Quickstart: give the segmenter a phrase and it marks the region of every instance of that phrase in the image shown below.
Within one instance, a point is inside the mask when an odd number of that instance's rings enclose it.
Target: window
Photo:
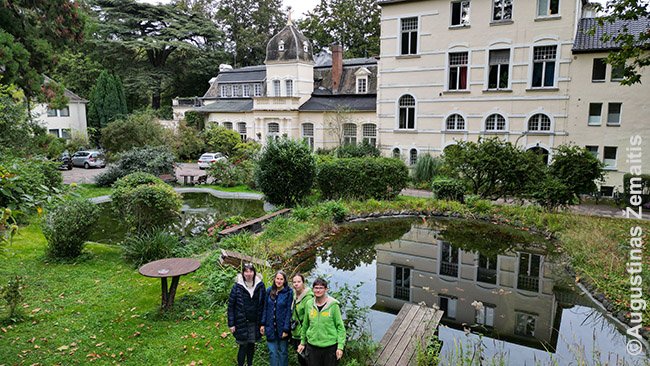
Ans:
[[[61,129],[61,137],[67,140],[70,139],[71,139],[71,130],[69,129]]]
[[[469,25],[470,15],[470,1],[460,1],[456,2],[451,2],[451,26],[464,26]]]
[[[254,96],[257,97],[261,96],[262,94],[262,85],[258,83],[259,84],[254,84]]]
[[[521,336],[534,337],[536,321],[538,316],[531,314],[516,312],[516,319],[515,334]]]
[[[274,96],[281,96],[281,84],[280,80],[273,80],[273,84]]]
[[[621,119],[621,111],[622,103],[608,103],[608,107],[607,122],[608,125],[620,125]]]
[[[399,129],[415,129],[415,99],[410,95],[403,95],[399,100]]]
[[[539,278],[541,271],[542,260],[540,255],[523,252],[519,254],[519,268],[517,288],[520,289],[537,292],[539,289]]]
[[[293,96],[294,92],[293,91],[293,80],[287,80],[285,81],[286,91],[286,95],[289,96]]]
[[[346,123],[344,124],[343,125],[343,144],[346,145],[355,145],[357,141],[357,127],[355,124],[351,123]]]
[[[506,120],[505,119],[502,115],[498,114],[493,114],[489,116],[488,116],[485,123],[485,130],[488,131],[505,131]]]
[[[240,135],[242,143],[243,141],[244,143],[247,139],[247,128],[246,123],[242,122],[238,122],[240,123],[237,123],[237,131]]]
[[[598,150],[598,146],[592,146],[588,145],[584,148],[589,152],[596,158],[598,159],[599,157]]]
[[[411,149],[409,153],[409,164],[411,165],[415,165],[417,162],[418,157],[418,153],[416,149]]]
[[[303,41],[303,51],[305,52],[309,52],[309,45],[308,41]]]
[[[448,90],[467,90],[467,81],[468,59],[468,52],[457,52],[455,53],[449,53],[449,73]]]
[[[600,125],[601,123],[601,119],[602,103],[590,103],[589,106],[589,110],[588,125]]]
[[[363,94],[367,93],[367,89],[368,79],[367,77],[359,77],[356,79],[357,93],[358,94]]]
[[[528,124],[528,130],[537,132],[544,131],[550,131],[551,125],[551,118],[546,115],[542,113],[539,113],[534,115],[529,119]]]
[[[285,49],[285,45],[283,40],[280,40],[278,44],[278,50],[280,51],[284,51]]]
[[[377,125],[368,123],[369,124],[363,124],[362,127],[362,142],[374,146],[378,145],[377,144],[377,131],[376,126]]]
[[[624,78],[625,70],[625,66],[623,65],[618,66],[614,65],[612,65],[611,77],[611,81],[619,81],[623,79]]]
[[[232,86],[233,90],[233,97],[237,97],[241,96],[241,85],[234,85]]]
[[[557,50],[557,46],[542,46],[538,47],[534,47],[532,87],[554,87],[556,54]]]
[[[483,325],[489,327],[494,327],[495,305],[483,304],[476,308],[475,317],[475,323]]]
[[[231,96],[231,86],[229,85],[221,85],[221,96],[222,98],[226,98]]]
[[[401,158],[401,152],[399,148],[394,148],[392,152],[392,156],[397,159]]]
[[[412,17],[408,18],[401,18],[401,55],[408,55],[417,54],[418,18],[416,17]]]
[[[396,266],[395,269],[394,294],[394,298],[403,300],[410,301],[410,280],[411,272],[410,268]]]
[[[229,130],[232,130],[233,128],[233,123],[231,122],[223,122],[223,127]]]
[[[559,14],[559,0],[538,0],[538,5],[537,16],[543,17],[544,16],[548,16],[555,15]]]
[[[268,138],[271,139],[278,139],[280,130],[279,127],[279,123],[276,122],[272,122],[268,124]]]
[[[309,149],[313,151],[314,147],[314,125],[311,123],[304,123],[306,124],[302,124],[302,135],[303,141],[311,148]]]
[[[453,247],[448,242],[443,242],[441,250],[440,273],[441,275],[445,275],[453,277],[458,277],[458,265],[459,253],[458,248]]]
[[[61,117],[69,117],[70,113],[69,112],[69,107],[65,107],[65,108],[58,110],[60,118]]]
[[[493,5],[493,12],[492,21],[496,22],[503,21],[508,21],[512,19],[512,12],[513,0],[494,0]]]
[[[606,79],[606,66],[605,59],[603,58],[595,58],[594,60],[593,58],[592,77],[592,82],[604,82]]]
[[[446,129],[449,130],[464,130],[465,128],[465,121],[463,117],[461,115],[457,114],[452,114],[447,118],[446,123]]]
[[[242,96],[245,97],[250,97],[250,85],[246,84],[247,85],[243,85],[243,92]]]
[[[49,128],[48,133],[57,137],[59,137],[59,129],[50,129]]]
[[[56,117],[57,115],[57,111],[56,109],[52,109],[48,108],[47,111],[47,116],[50,117]]]
[[[504,50],[490,50],[489,57],[489,66],[488,89],[507,89],[509,84],[509,68],[510,52],[509,48]]]
[[[614,187],[612,186],[601,186],[600,189],[601,196],[608,197],[613,197],[614,193]]]
[[[450,319],[455,319],[456,315],[457,299],[455,298],[440,296],[440,310],[444,311],[443,317]]]
[[[608,146],[604,146],[604,158],[603,163],[605,164],[605,168],[608,169],[615,169],[616,167],[617,151],[617,147]]]
[[[477,281],[492,284],[496,284],[497,276],[497,255],[489,257],[479,253],[477,272]]]

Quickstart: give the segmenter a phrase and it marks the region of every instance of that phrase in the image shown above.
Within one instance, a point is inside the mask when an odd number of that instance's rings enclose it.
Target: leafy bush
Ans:
[[[120,179],[115,184],[115,188],[111,196],[113,206],[127,224],[130,229],[139,232],[143,232],[166,227],[178,220],[182,201],[180,195],[174,191],[172,187],[164,183],[157,177],[144,173],[135,173]]]
[[[378,157],[380,158],[360,158],[336,159],[322,162],[318,170],[317,183],[325,198],[330,199],[346,198],[359,199],[373,198],[378,199],[393,199],[405,188],[408,180],[408,169],[402,161],[390,158]]]
[[[48,242],[48,255],[55,258],[74,258],[79,256],[82,252],[84,244],[88,237],[91,229],[98,219],[98,209],[95,204],[86,199],[73,198],[62,202],[49,211],[45,217],[42,229],[44,235]]]
[[[172,257],[179,244],[179,239],[174,235],[160,231],[153,232],[149,231],[127,236],[124,240],[121,245],[123,249],[123,257],[128,261],[136,266],[136,267],[146,263],[160,259]]]
[[[414,182],[418,183],[422,183],[426,182],[427,184],[432,181],[435,176],[439,174],[439,171],[442,165],[442,160],[439,158],[434,158],[429,154],[425,154],[418,157],[417,161],[412,172]]]
[[[66,148],[71,154],[77,151],[87,149],[91,147],[90,143],[88,139],[84,134],[79,131],[74,130],[76,131],[72,131],[72,137],[67,143]]]
[[[311,214],[311,210],[308,208],[300,206],[296,206],[291,212],[291,217],[295,218],[297,220],[302,221],[306,221],[310,218]]]
[[[553,210],[561,206],[571,204],[577,198],[570,188],[565,185],[561,180],[548,174],[542,181],[538,183],[536,190],[531,193],[531,197],[534,201],[547,210]]]
[[[179,241],[179,245],[174,248],[173,253],[173,257],[189,257],[193,255],[202,253],[210,249],[215,243],[215,239],[210,237],[206,235],[197,236],[188,238],[181,238]]]
[[[200,133],[196,128],[188,126],[185,122],[181,121],[175,134],[174,145],[174,150],[179,159],[184,160],[194,160],[198,158],[205,149],[205,144],[200,135]]]
[[[457,201],[464,202],[464,194],[466,189],[462,181],[456,179],[444,177],[440,177],[435,179],[432,184],[433,197],[436,199]]]
[[[472,208],[474,212],[484,214],[486,214],[490,212],[492,208],[492,201],[480,199],[480,197],[475,195],[466,195],[465,198],[465,202],[468,207]]]
[[[316,217],[323,219],[329,220],[333,220],[336,222],[342,222],[345,218],[348,212],[345,206],[342,202],[338,201],[327,201],[323,203],[318,205],[314,209],[314,213]]]
[[[145,172],[157,176],[165,174],[174,174],[175,166],[175,157],[169,148],[162,146],[153,147],[135,148],[119,155],[117,162],[106,171],[95,178],[95,181],[98,186],[105,187],[112,185],[118,179],[134,172]]]
[[[258,142],[249,140],[245,142],[241,142],[236,145],[233,153],[229,159],[235,162],[247,160],[256,160],[259,156],[260,151],[262,146]]]
[[[172,142],[172,132],[166,129],[158,122],[154,112],[150,111],[139,111],[120,119],[111,122],[101,130],[101,145],[112,155],[137,148],[149,146],[171,146]]]
[[[271,141],[262,152],[258,165],[255,171],[255,181],[270,203],[292,206],[302,201],[310,192],[314,179],[316,168],[315,159],[306,145],[299,142],[287,139],[283,139],[279,141]]]
[[[590,152],[584,148],[573,145],[561,145],[555,149],[555,153],[553,157],[553,161],[549,167],[549,173],[568,188],[570,192],[577,197],[581,194],[588,194],[596,191],[596,181],[602,181],[604,174],[604,164]],[[551,186],[550,180],[546,182]]]
[[[207,278],[204,284],[206,290],[206,294],[211,302],[215,304],[222,304],[227,301],[233,284],[233,280],[236,276],[238,272],[235,268],[227,266],[221,266],[218,261],[214,260],[215,261],[207,261],[210,268]]]
[[[56,163],[41,159],[30,159],[3,157],[0,160],[0,207],[5,207],[23,213],[33,213],[38,208],[49,202],[56,200],[56,195],[61,192],[62,186],[62,178],[61,174],[58,170],[58,163]]]
[[[366,141],[364,141],[360,144],[345,144],[336,148],[333,153],[339,158],[369,157],[380,157],[380,150],[376,146],[372,145]]]
[[[226,187],[232,187],[240,185],[246,185],[254,189],[254,173],[255,165],[251,160],[247,160],[234,164],[228,161],[219,161],[212,163],[208,171],[208,175],[214,178],[214,183]]]
[[[23,288],[22,283],[22,277],[18,276],[14,276],[8,283],[5,287],[0,287],[0,294],[7,303],[9,309],[9,313],[8,318],[15,321],[18,317],[19,313],[21,309],[20,306],[23,302],[24,297],[22,291]]]
[[[196,129],[197,130],[202,131],[205,127],[205,118],[203,114],[193,111],[187,111],[185,114],[185,122],[188,127],[191,127]]]
[[[241,136],[235,131],[222,126],[212,125],[204,131],[202,135],[207,149],[211,152],[220,152],[225,154],[230,157],[232,156],[235,151],[235,147],[241,142]]]
[[[641,193],[640,196],[642,200],[642,204],[647,204],[650,200],[650,174],[634,175],[630,173],[626,173],[623,179],[623,183],[625,199],[626,202],[630,202],[630,196],[633,194],[637,194],[636,191],[640,190]],[[639,185],[637,190],[635,186],[635,192],[630,192],[631,188],[630,185],[630,179],[634,179],[633,185]]]

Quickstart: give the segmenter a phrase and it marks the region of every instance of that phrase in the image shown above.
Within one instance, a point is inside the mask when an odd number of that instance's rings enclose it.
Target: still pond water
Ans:
[[[296,261],[303,272],[309,272],[311,281],[320,274],[329,276],[333,289],[343,284],[354,286],[361,283],[360,291],[361,305],[370,307],[368,326],[375,340],[380,340],[405,302],[421,303],[438,307],[445,312],[439,331],[439,338],[443,343],[443,360],[458,352],[460,343],[465,350],[471,350],[481,341],[486,361],[497,359],[508,365],[556,365],[595,364],[592,360],[599,358],[606,365],[646,365],[646,357],[630,357],[625,350],[626,338],[575,285],[574,280],[565,270],[560,258],[552,252],[552,244],[542,237],[492,224],[461,220],[429,218],[384,220],[351,224],[346,226],[313,252]],[[581,358],[585,363],[576,363]]]

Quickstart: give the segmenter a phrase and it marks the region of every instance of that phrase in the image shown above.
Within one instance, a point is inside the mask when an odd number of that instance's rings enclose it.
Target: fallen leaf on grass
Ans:
[[[33,342],[37,339],[34,337],[32,338],[31,339],[26,342],[28,343],[35,343]]]
[[[98,343],[94,346],[99,347],[100,347],[104,345],[105,343],[106,342],[102,342]]]
[[[57,347],[57,351],[65,351],[69,349],[69,346],[65,345],[62,346],[58,348]]]
[[[228,334],[227,332],[223,332],[221,335],[221,338],[225,338],[229,335]]]
[[[137,337],[141,335],[142,334],[138,331],[137,331],[131,336],[133,337]]]
[[[33,314],[37,313],[42,309],[40,308],[36,308],[32,310],[31,313]]]

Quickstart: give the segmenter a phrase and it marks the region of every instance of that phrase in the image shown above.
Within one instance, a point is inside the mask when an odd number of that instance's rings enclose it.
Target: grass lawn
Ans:
[[[76,187],[75,192],[84,198],[92,198],[111,194],[112,190],[110,187],[99,187],[94,184],[80,184]]]
[[[202,188],[210,188],[221,191],[230,192],[234,192],[255,193],[262,194],[262,192],[254,190],[245,185],[241,185],[232,187],[226,187],[217,185],[213,185],[207,184],[209,185],[199,185],[195,187]]]
[[[140,276],[136,270],[123,262],[118,248],[100,244],[88,244],[86,251],[90,254],[74,264],[48,263],[44,258],[46,242],[37,225],[21,228],[0,269],[0,278],[4,284],[13,275],[23,275],[25,285],[23,311],[24,321],[14,324],[8,321],[0,324],[0,364],[69,364],[86,364],[92,361],[130,365],[188,364],[202,360],[203,364],[224,365],[235,364],[235,344],[231,335],[224,339],[219,336],[227,330],[224,310],[191,304],[191,298],[201,291],[200,272],[182,277],[179,286],[175,313],[165,317],[158,315],[160,300],[160,280]],[[0,307],[0,322],[6,317],[7,310],[3,301]]]

